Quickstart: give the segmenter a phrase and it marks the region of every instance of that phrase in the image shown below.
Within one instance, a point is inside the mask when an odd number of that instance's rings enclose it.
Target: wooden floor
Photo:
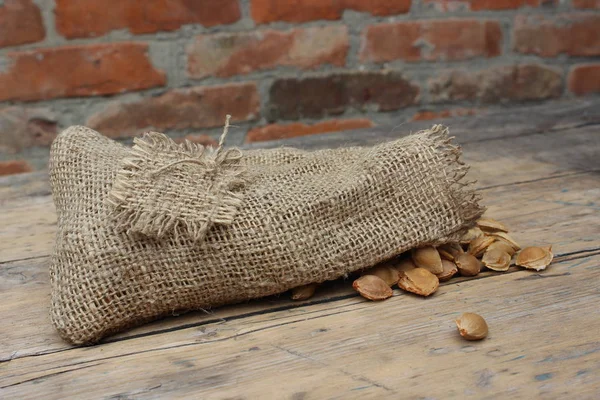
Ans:
[[[446,121],[464,149],[464,159],[470,163],[489,214],[509,226],[517,240],[526,245],[552,244],[556,261],[546,270],[539,273],[512,268],[506,273],[485,272],[474,278],[459,278],[443,284],[433,297],[421,298],[395,290],[394,297],[380,303],[367,302],[351,290],[351,281],[337,281],[320,289],[315,297],[305,302],[290,302],[288,294],[211,311],[190,313],[156,322],[116,335],[93,347],[75,348],[60,340],[50,323],[48,266],[57,219],[44,172],[0,179],[0,398],[105,398],[118,399],[179,397],[233,399],[463,398],[596,398],[600,392],[600,106],[598,99],[575,103],[563,103]],[[427,126],[430,122],[292,140],[285,143],[310,148],[379,142]],[[466,310],[479,313],[488,321],[490,336],[482,342],[466,342],[458,336],[453,319]]]

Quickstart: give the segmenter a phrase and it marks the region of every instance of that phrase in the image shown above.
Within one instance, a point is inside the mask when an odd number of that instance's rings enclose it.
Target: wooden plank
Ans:
[[[68,344],[61,341],[50,321],[49,309],[50,305],[50,287],[48,269],[49,257],[38,259],[0,265],[0,290],[2,297],[0,304],[0,314],[2,321],[0,347],[0,361],[4,361],[12,358],[21,356],[22,352],[29,355],[41,352],[70,348]]]
[[[510,190],[506,187],[496,187],[481,191],[484,203],[488,208],[486,214],[504,222],[511,230],[511,235],[522,245],[534,245],[553,244],[556,253],[565,253],[600,247],[600,176],[596,173],[584,173],[576,176],[564,176],[554,179],[541,180],[511,186]]]
[[[600,248],[599,222],[600,179],[597,174],[579,172],[597,169],[598,161],[594,155],[598,144],[597,128],[573,118],[554,118],[549,115],[550,123],[527,128],[526,120],[509,141],[493,139],[493,135],[505,135],[498,124],[478,138],[473,135],[465,147],[466,159],[473,164],[472,176],[479,177],[485,204],[490,206],[490,214],[508,224],[515,232],[514,236],[523,243],[532,244],[554,243],[556,252],[570,258],[579,257],[581,262]],[[50,252],[53,233],[50,217],[54,215],[45,182],[27,176],[19,176],[17,185],[0,185],[0,289],[3,294],[0,316],[11,324],[0,327],[0,360],[10,360],[0,364],[0,375],[22,361],[54,356],[61,360],[73,351],[58,338],[48,321],[49,291],[46,258],[42,257]],[[242,305],[221,308],[213,315],[190,314],[153,323],[111,338],[111,345],[121,344],[119,356],[129,352],[128,343],[140,343],[145,340],[166,345],[175,343],[175,349],[164,349],[167,359],[182,357],[187,353],[176,349],[195,346],[204,340],[221,340],[220,330],[228,331],[232,326],[245,327],[248,320],[252,324],[270,324],[281,321],[282,336],[292,335],[295,322],[285,322],[287,318],[310,318],[317,313],[317,319],[335,320],[337,309],[364,303],[349,288],[346,282],[323,290],[316,298],[300,307],[286,300],[266,299]],[[201,367],[185,372],[202,381],[201,388],[195,380],[183,380],[174,368],[169,369],[163,377],[171,377],[160,387],[145,385],[143,378],[132,384],[119,386],[123,396],[155,396],[204,390],[210,383],[223,389],[218,395],[242,393],[233,384],[241,373],[241,383],[260,382],[259,388],[297,379],[308,387],[321,386],[323,379],[337,381],[341,387],[372,379],[359,371],[320,367],[311,373],[314,364],[310,358],[302,368],[298,357],[291,357],[293,365],[287,370],[287,359],[281,359],[281,347],[291,356],[296,356],[286,346],[272,347],[255,365],[254,350],[245,352],[232,345],[221,360],[215,352],[201,357],[210,359],[225,376],[233,363],[233,377],[204,379],[213,376],[208,361]],[[131,356],[121,374],[142,369],[135,363],[155,362],[155,347]],[[502,283],[496,291],[482,286],[466,286],[472,297],[493,293],[519,301],[525,297],[510,293]],[[36,372],[72,377],[80,364],[57,363],[61,368],[44,372],[42,367]],[[361,397],[389,395],[389,391],[375,380],[370,388],[357,389]],[[444,286],[454,288],[498,278],[495,274],[487,273],[467,282],[457,279]],[[266,363],[267,376],[246,375],[242,368],[253,369]],[[67,385],[65,393],[87,395],[85,384]],[[181,338],[181,332],[196,331],[196,342]],[[306,393],[306,398],[332,396],[330,391]],[[541,374],[537,380],[542,385],[555,384],[551,377]],[[0,395],[17,393],[15,387],[0,388]],[[554,344],[553,351],[565,351],[569,346]],[[320,330],[298,342],[304,346]],[[28,253],[10,253],[11,249],[28,248]],[[586,378],[588,387],[598,387],[597,382]],[[33,381],[17,386],[25,387],[41,380],[35,376]],[[551,133],[535,134],[542,129],[556,129]],[[358,352],[358,359],[369,359],[368,354]],[[280,395],[297,393],[286,387]],[[517,396],[540,393],[516,391]],[[574,303],[561,302],[567,311]],[[4,235],[6,225],[15,230]],[[250,395],[260,393],[256,387],[249,391]],[[110,344],[87,350],[92,353]],[[85,373],[73,379],[87,380]],[[89,363],[85,361],[84,368],[97,368]],[[377,371],[374,378],[388,376]],[[554,388],[563,386],[562,376]],[[37,233],[39,224],[49,224]],[[279,368],[289,372],[278,376]],[[27,373],[35,372],[28,363]],[[323,309],[334,314],[325,317]],[[224,341],[238,338],[223,336]],[[435,298],[446,295],[441,290]],[[446,371],[446,378],[451,379],[450,372]],[[561,301],[560,292],[555,300]]]
[[[600,254],[580,259],[557,263],[544,273],[523,271],[449,285],[432,297],[425,299],[399,293],[383,303],[371,303],[355,298],[172,332],[168,335],[157,335],[38,356],[16,359],[1,365],[0,397],[21,397],[37,391],[48,398],[117,396],[126,397],[141,395],[148,397],[188,396],[228,398],[292,397],[307,399],[361,397],[444,398],[449,396],[471,398],[506,396],[513,398],[551,397],[590,398],[600,386],[600,318],[589,318],[597,309]],[[486,317],[490,328],[490,336],[482,342],[466,342],[457,335],[453,320],[463,311],[475,311]]]
[[[520,243],[534,245],[553,244],[555,253],[560,255],[600,249],[600,215],[597,205],[589,204],[599,199],[598,175],[590,173],[578,175],[577,179],[565,177],[516,185],[509,188],[497,187],[484,190],[484,203],[490,206],[489,214],[506,223],[511,229],[511,233]],[[58,336],[48,321],[50,290],[47,271],[48,258],[43,258],[0,265],[0,289],[7,300],[0,304],[0,317],[14,325],[0,327],[4,340],[0,342],[0,360],[21,357],[39,353],[56,351],[68,347]],[[191,325],[197,325],[221,319],[248,316],[267,310],[285,309],[299,306],[284,295],[280,298],[271,298],[214,310],[212,315],[197,312],[155,322],[124,332],[108,340],[119,340],[129,337],[157,334]],[[346,282],[323,289],[312,301],[317,303],[353,296],[350,284]],[[452,284],[460,282],[453,280]]]
[[[4,207],[15,203],[20,204],[28,199],[40,197],[48,197],[51,193],[48,181],[48,171],[41,171],[39,172],[25,173],[0,177],[0,207]]]
[[[25,202],[20,207],[2,208],[0,215],[0,257],[0,263],[9,261],[35,258],[49,255],[52,250],[56,230],[57,218],[54,204],[49,196],[34,198],[38,201]]]
[[[473,142],[463,146],[464,160],[471,166],[470,178],[478,181],[477,186],[481,188],[496,186],[508,185],[519,182],[543,179],[550,177],[572,173],[578,171],[600,171],[600,161],[596,155],[600,144],[600,136],[596,127],[583,127],[571,129],[567,132],[552,132],[523,136],[510,139],[497,139],[484,142]]]
[[[500,139],[504,140],[539,133],[558,131],[566,132],[577,127],[593,126],[600,124],[600,99],[586,99],[581,101],[557,102],[531,107],[508,107],[473,116],[447,119],[422,121],[401,121],[385,126],[332,133],[320,135],[314,135],[267,142],[259,142],[247,145],[248,148],[255,148],[288,146],[304,148],[322,148],[331,147],[332,143],[350,145],[367,145],[379,143],[383,140],[388,140],[429,128],[434,124],[441,124],[449,126],[451,134],[457,137],[461,144],[476,142],[482,142]]]
[[[596,271],[582,280],[548,283],[571,276],[556,269],[566,265],[589,272],[599,270],[597,253],[600,248],[600,179],[597,174],[580,172],[596,168],[597,128],[558,119],[551,129],[570,129],[540,135],[524,129],[512,140],[471,140],[465,147],[467,161],[473,164],[472,176],[479,178],[489,214],[510,225],[517,240],[527,244],[552,243],[564,261],[542,275],[518,271],[502,275],[485,273],[474,279],[459,278],[448,283],[430,300],[395,294],[415,301],[405,314],[394,308],[396,297],[375,311],[352,292],[347,282],[336,282],[302,305],[283,299],[266,299],[218,309],[213,315],[193,313],[152,323],[110,338],[111,343],[92,348],[73,349],[60,340],[48,321],[49,291],[47,264],[53,236],[53,212],[45,181],[20,176],[18,185],[0,185],[0,283],[3,300],[0,304],[0,317],[9,323],[0,326],[0,397],[22,397],[34,387],[58,397],[75,396],[87,397],[92,393],[129,397],[158,397],[200,394],[210,397],[256,397],[274,393],[279,397],[319,398],[330,397],[434,396],[447,397],[445,393],[427,392],[430,382],[416,375],[422,373],[450,383],[447,393],[463,397],[492,397],[509,387],[513,397],[554,396],[565,390],[584,397],[598,387],[599,346],[588,337],[565,340],[565,329],[557,333],[548,327],[585,326],[588,333],[597,331],[589,299],[599,294],[588,290],[597,278]],[[507,352],[488,351],[483,358],[467,359],[480,348],[449,344],[426,328],[440,326],[443,313],[423,322],[423,307],[438,313],[439,300],[452,305],[466,303],[484,307],[490,304],[490,293],[510,302],[498,320],[528,324],[531,305],[539,304],[541,313],[553,313],[548,304],[560,304],[561,309],[543,327],[537,319],[525,332],[511,330],[529,354],[502,360]],[[406,328],[397,335],[373,318],[384,314],[405,327],[407,314],[417,320],[414,336],[447,344],[427,350]],[[543,294],[536,298],[532,289],[512,290],[520,280],[508,277],[523,273],[525,282],[534,279],[545,284],[532,286]],[[403,364],[387,359],[377,363],[377,356],[396,352]],[[107,393],[101,377],[110,380],[115,393]],[[536,328],[544,339],[539,346],[533,339]],[[512,369],[495,369],[497,362],[509,363]],[[569,317],[573,310],[582,311],[577,320]],[[545,356],[537,361],[522,365],[520,361]],[[550,372],[541,372],[540,366],[549,365]],[[501,346],[513,345],[514,340],[506,340]],[[328,334],[331,325],[341,330]],[[535,344],[531,349],[525,347],[528,340]],[[563,373],[578,368],[576,375]],[[167,365],[162,373],[155,366]],[[491,280],[499,282],[493,287],[487,285]],[[499,129],[485,133],[502,134]],[[393,341],[381,332],[395,336]],[[421,351],[427,357],[415,358]],[[394,348],[386,352],[385,344]],[[334,382],[325,388],[323,382]]]
[[[581,171],[600,170],[600,158],[596,157],[596,150],[600,145],[600,136],[594,127],[583,127],[570,130],[568,134],[557,132],[538,134],[515,138],[508,141],[503,139],[468,144],[464,146],[464,158],[471,166],[470,179],[478,180],[478,187],[483,188],[492,186],[509,185],[517,182],[530,181],[571,174]],[[0,251],[0,262],[5,262],[51,254],[56,221],[54,208],[50,196],[38,194],[45,192],[37,179],[42,179],[38,174],[34,180],[28,180],[22,177],[15,188],[10,188],[10,195],[1,207],[3,211],[0,215]],[[4,188],[0,186],[0,194]]]

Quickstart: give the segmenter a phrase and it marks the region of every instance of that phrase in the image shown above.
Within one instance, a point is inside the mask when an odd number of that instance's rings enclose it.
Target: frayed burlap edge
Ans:
[[[458,241],[467,229],[473,226],[476,220],[485,212],[486,208],[479,204],[483,197],[476,192],[475,186],[476,180],[466,180],[466,176],[470,168],[462,159],[462,149],[460,145],[454,144],[455,137],[449,135],[449,128],[443,125],[434,125],[430,129],[417,132],[416,135],[421,135],[432,141],[431,146],[441,152],[446,162],[447,167],[441,172],[446,175],[448,184],[447,188],[449,196],[453,199],[456,209],[464,223],[458,227],[455,231],[447,234],[438,240],[428,243],[435,246],[454,241]]]
[[[113,209],[109,216],[117,228],[132,234],[138,233],[159,239],[172,233],[177,239],[179,235],[187,236],[197,241],[204,239],[209,229],[215,224],[228,225],[232,223],[243,202],[243,195],[240,190],[248,181],[246,170],[241,164],[242,152],[238,149],[223,150],[223,145],[229,125],[229,115],[218,148],[205,147],[188,141],[178,144],[166,135],[156,132],[146,132],[142,138],[135,138],[129,156],[123,159],[122,166],[117,173],[113,186],[108,195],[107,202]],[[206,212],[200,213],[192,218],[182,218],[172,215],[159,207],[139,209],[135,205],[134,199],[138,199],[144,195],[137,192],[139,188],[133,184],[139,179],[144,179],[150,183],[160,175],[169,173],[172,168],[184,163],[193,164],[194,172],[210,179],[210,185],[206,189],[204,203],[198,206],[205,206]],[[157,161],[166,161],[165,164],[156,168]]]

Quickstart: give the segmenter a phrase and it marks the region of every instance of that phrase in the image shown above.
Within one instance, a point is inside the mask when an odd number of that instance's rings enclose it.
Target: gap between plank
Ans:
[[[0,389],[17,386],[21,384],[56,375],[94,366],[99,365],[104,361],[116,359],[129,356],[149,353],[153,352],[215,343],[229,340],[270,329],[307,321],[323,318],[354,311],[357,309],[345,310],[340,311],[338,307],[336,312],[322,314],[308,318],[304,316],[290,321],[278,323],[253,329],[227,337],[199,342],[194,342],[171,345],[143,350],[119,354],[107,357],[87,360],[61,366],[62,368],[66,368],[74,366],[85,365],[81,367],[73,368],[48,374],[3,386]],[[561,255],[561,261],[564,261],[600,255],[600,246],[599,248],[586,250],[585,252],[592,253],[579,257],[569,257],[565,255]],[[585,251],[566,253],[567,254],[579,254]],[[357,304],[352,303],[342,306],[346,307]],[[77,346],[64,350],[64,351],[78,348]],[[326,310],[320,310],[318,312],[328,311]],[[24,358],[36,355],[21,357]],[[49,371],[45,370],[40,372]]]
[[[8,358],[0,361],[0,365],[18,359],[41,356],[68,351],[84,347],[95,347],[104,344],[120,342],[193,328],[195,328],[220,322],[228,322],[260,315],[266,315],[278,312],[314,305],[332,303],[348,299],[355,298],[359,301],[335,307],[338,312],[320,315],[316,317],[306,318],[309,313],[322,312],[327,310],[311,311],[296,320],[255,329],[223,338],[196,343],[188,343],[172,346],[161,347],[138,352],[126,353],[94,361],[99,361],[131,355],[182,347],[224,341],[248,334],[301,321],[310,320],[343,313],[350,311],[339,311],[340,308],[352,306],[364,302],[356,292],[323,299],[304,302],[300,304],[291,304],[269,309],[250,312],[223,318],[215,318],[195,323],[190,323],[169,328],[113,339],[109,338],[95,345],[90,346],[68,347]],[[600,247],[581,250],[557,255],[553,264],[569,261],[594,257],[600,255]],[[524,270],[517,267],[512,267],[509,271],[499,274],[491,272],[481,274],[475,277],[466,277],[455,279],[442,285],[447,286],[473,280],[486,279],[518,272]],[[395,293],[393,297],[408,295],[405,293]],[[532,272],[532,276],[542,277],[543,274]]]
[[[519,134],[513,135],[507,135],[499,136],[468,140],[461,143],[461,145],[464,145],[476,143],[482,143],[491,141],[508,139],[512,139],[531,136],[540,134],[544,135],[549,134],[570,130],[588,127],[592,127],[600,125],[600,122],[587,122],[576,125],[563,127],[544,129],[533,127],[531,131],[526,131]]]
[[[196,327],[221,321],[226,322],[259,315],[264,315],[273,313],[312,305],[330,303],[351,298],[360,298],[360,295],[356,293],[349,294],[312,301],[304,302],[300,304],[291,304],[271,309],[255,311],[249,313],[223,318],[218,318],[208,321],[186,324],[181,326],[164,329],[116,339],[107,339],[101,343],[111,343],[159,334],[172,332],[178,330]],[[600,255],[600,247],[588,249],[556,255],[554,263],[558,263]],[[489,274],[484,273],[475,277],[464,277],[464,279],[456,279],[442,285],[446,286],[472,280],[484,279],[522,271],[519,267],[502,274],[498,274],[490,272]],[[400,294],[394,294],[394,297],[407,294],[402,293]]]
[[[49,253],[48,255],[41,255],[23,258],[19,259],[3,261],[0,261],[0,266],[10,263],[27,261],[31,260],[35,260],[39,259],[48,258],[50,257]]]
[[[245,332],[239,333],[232,336],[200,342],[194,342],[163,346],[144,350],[118,354],[109,357],[97,358],[93,360],[87,360],[65,365],[62,367],[69,367],[95,362],[111,360],[129,356],[179,348],[216,343],[238,338],[239,337],[269,329],[275,328],[301,322],[342,314],[355,311],[355,309],[339,311],[319,315],[308,318],[302,317],[291,321],[283,322],[249,330]],[[40,356],[81,348],[86,346],[80,347],[71,347],[63,350],[37,354],[13,358],[15,359]],[[17,385],[41,378],[37,377],[5,386],[0,386],[1,389]],[[89,367],[87,367],[75,368],[46,375],[44,376],[50,376]],[[357,303],[352,303],[344,306],[346,307]],[[324,312],[322,310],[314,312]],[[48,370],[37,371],[43,372]],[[100,363],[94,364],[99,365]]]
[[[600,172],[600,169],[593,169],[589,170],[584,170],[556,175],[548,177],[535,178],[530,180],[518,181],[502,184],[492,185],[479,187],[474,190],[478,191],[485,191],[491,189],[518,185],[532,183],[560,178],[574,176],[589,174],[594,174]]]
[[[42,379],[44,379],[58,375],[78,370],[80,370],[94,367],[101,364],[100,362],[94,364],[88,365],[81,367],[73,368],[44,375],[22,381],[4,386],[1,386],[0,389],[4,389],[22,384]],[[69,366],[76,365],[78,363],[69,365]]]

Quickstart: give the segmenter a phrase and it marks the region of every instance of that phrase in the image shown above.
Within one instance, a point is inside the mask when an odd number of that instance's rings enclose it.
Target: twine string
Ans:
[[[174,166],[185,163],[201,165],[206,166],[210,161],[202,159],[194,158],[186,158],[180,160],[174,161],[156,170],[151,172],[151,175],[158,175]],[[218,146],[212,158],[216,160],[222,151],[229,130],[230,124],[231,115],[227,114],[226,117],[224,128],[219,140]]]

